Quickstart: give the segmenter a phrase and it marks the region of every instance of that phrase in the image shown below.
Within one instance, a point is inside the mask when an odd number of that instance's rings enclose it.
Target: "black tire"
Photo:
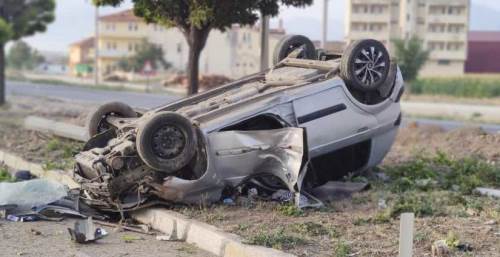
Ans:
[[[146,165],[155,170],[168,173],[172,173],[177,171],[186,166],[195,155],[197,146],[197,138],[195,129],[190,120],[179,114],[172,112],[159,112],[146,121],[139,127],[136,142],[137,152]]]
[[[390,59],[388,51],[382,43],[376,40],[370,39],[356,41],[349,45],[345,51],[342,57],[340,69],[340,75],[348,87],[360,90],[363,92],[370,92],[376,90],[386,82],[390,67]]]
[[[273,56],[273,64],[275,65],[284,59],[291,53],[295,50],[301,47],[305,47],[300,57],[298,58],[305,59],[316,59],[316,50],[314,45],[312,41],[308,38],[304,36],[300,35],[289,35],[282,38],[278,43],[275,48]]]
[[[137,117],[137,113],[128,105],[124,103],[118,102],[111,102],[100,106],[93,112],[88,116],[86,124],[89,136],[92,137],[98,134],[100,134],[113,127],[105,121],[108,116],[115,116],[125,118],[133,118]]]

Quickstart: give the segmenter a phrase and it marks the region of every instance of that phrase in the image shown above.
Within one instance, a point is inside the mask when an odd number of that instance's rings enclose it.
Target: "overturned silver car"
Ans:
[[[122,103],[111,103],[103,105],[90,116],[88,123],[90,138],[82,152],[77,155],[74,176],[83,188],[81,196],[86,203],[104,210],[129,210],[144,206],[157,200],[192,204],[219,201],[223,190],[240,186],[250,182],[269,189],[284,188],[298,195],[302,189],[313,188],[351,173],[364,170],[379,164],[392,146],[401,120],[399,101],[404,90],[402,75],[384,46],[376,40],[363,40],[352,43],[342,55],[315,49],[310,40],[302,36],[288,36],[282,40],[275,51],[273,68],[205,92],[141,113]]]

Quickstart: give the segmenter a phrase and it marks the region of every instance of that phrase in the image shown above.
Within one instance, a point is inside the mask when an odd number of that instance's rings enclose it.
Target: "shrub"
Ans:
[[[461,78],[438,78],[418,79],[411,83],[410,92],[414,94],[444,95],[459,97],[474,98],[487,98],[500,97],[500,78],[485,78],[463,77]]]

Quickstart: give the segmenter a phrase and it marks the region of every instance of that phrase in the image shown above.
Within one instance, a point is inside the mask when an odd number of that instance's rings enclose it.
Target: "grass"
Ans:
[[[297,233],[310,236],[315,236],[332,235],[336,235],[336,231],[333,230],[326,227],[321,224],[313,222],[303,222],[305,223],[300,223],[294,224],[291,229]]]
[[[500,97],[500,77],[458,77],[456,78],[433,78],[419,79],[411,83],[410,90],[411,94],[441,95],[445,95],[457,97],[474,98],[489,98]]]
[[[350,256],[351,250],[351,248],[346,242],[342,241],[338,241],[335,246],[334,251],[334,256],[337,257],[346,257]]]
[[[81,143],[70,140],[63,139],[55,137],[50,140],[45,146],[44,153],[45,151],[46,160],[43,164],[43,168],[46,170],[64,170],[71,169],[74,164],[74,155],[79,152],[82,146]]]
[[[281,214],[285,216],[293,217],[297,217],[304,216],[305,214],[302,210],[298,208],[292,203],[288,204],[284,204],[277,206],[277,211]]]
[[[423,155],[418,156],[411,161],[395,166],[385,168],[386,174],[391,178],[392,183],[389,185],[392,192],[400,193],[411,190],[427,191],[440,189],[445,190],[460,191],[461,193],[470,195],[476,187],[480,186],[487,187],[500,187],[500,166],[490,163],[479,158],[470,157],[461,159],[456,159],[438,151],[437,155],[431,157]]]
[[[13,179],[11,175],[7,170],[6,168],[0,167],[0,182],[11,182]]]
[[[357,219],[354,224],[358,225],[382,223],[387,222],[389,218],[395,218],[405,212],[413,212],[417,217],[434,216],[444,216],[452,214],[461,215],[467,210],[474,210],[480,212],[485,203],[478,196],[474,195],[474,189],[478,186],[500,188],[500,166],[481,159],[472,157],[456,159],[438,151],[435,156],[418,155],[413,160],[393,166],[383,168],[390,179],[388,183],[378,185],[378,189],[382,191],[387,190],[390,196],[386,196],[390,206],[386,210],[369,219]]]
[[[284,229],[280,229],[270,232],[266,231],[262,231],[256,234],[249,237],[246,243],[254,245],[259,245],[267,247],[271,247],[277,249],[289,249],[299,245],[305,244],[307,241],[301,237],[296,236],[285,232]]]

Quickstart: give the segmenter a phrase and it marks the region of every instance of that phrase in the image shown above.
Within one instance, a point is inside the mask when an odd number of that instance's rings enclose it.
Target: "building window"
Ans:
[[[437,61],[438,65],[445,66],[449,66],[451,62],[450,60],[449,60],[442,59]]]
[[[128,43],[128,51],[131,52],[134,50],[134,47],[132,43]]]
[[[137,31],[138,29],[138,24],[136,23],[130,22],[128,25],[129,32],[130,31]]]

